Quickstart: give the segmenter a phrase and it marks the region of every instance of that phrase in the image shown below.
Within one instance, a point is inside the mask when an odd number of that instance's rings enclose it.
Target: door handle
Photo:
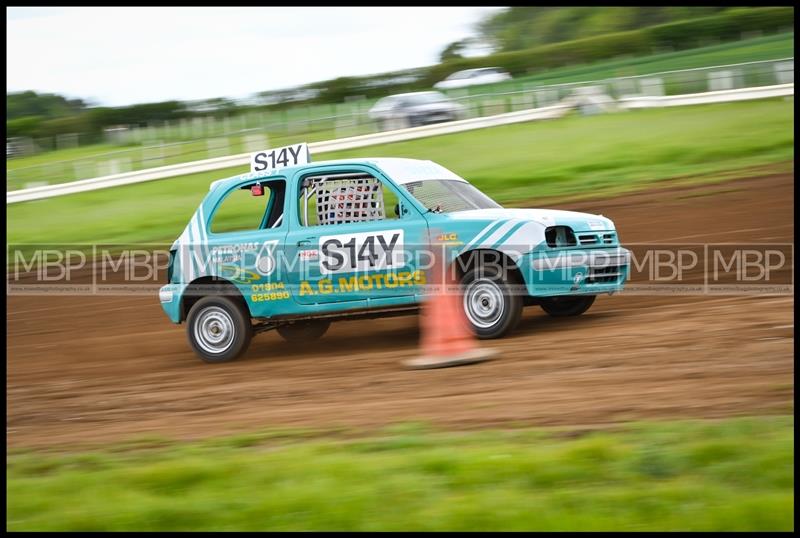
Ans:
[[[311,244],[314,239],[316,239],[316,237],[310,237],[305,239],[301,240],[296,243],[297,246],[307,246]]]

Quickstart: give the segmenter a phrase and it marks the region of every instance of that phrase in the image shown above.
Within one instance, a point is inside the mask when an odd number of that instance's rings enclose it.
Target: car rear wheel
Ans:
[[[277,327],[277,331],[286,341],[293,342],[313,341],[321,338],[327,331],[330,325],[330,320],[304,320]]]
[[[557,317],[576,316],[582,314],[588,310],[595,300],[596,296],[591,295],[585,296],[557,296],[540,300],[540,306],[549,316]]]
[[[210,363],[219,363],[232,361],[240,356],[248,348],[253,332],[250,318],[240,303],[230,298],[222,296],[210,296],[199,299],[191,308],[187,318],[187,330],[189,342],[196,354],[204,361]]]
[[[477,267],[467,272],[462,278],[463,294],[462,298],[464,311],[473,332],[479,339],[492,339],[502,337],[517,326],[521,318],[523,299],[520,295],[513,293],[509,287],[514,283],[508,274],[500,270]]]

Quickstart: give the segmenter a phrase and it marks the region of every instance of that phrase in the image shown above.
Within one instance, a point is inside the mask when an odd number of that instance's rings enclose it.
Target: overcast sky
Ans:
[[[361,75],[434,64],[447,43],[474,35],[473,26],[486,15],[502,7],[434,7],[176,8],[7,8],[7,91],[33,90],[92,100],[96,103],[115,106],[172,99],[185,100],[218,97],[242,98],[255,92],[276,89],[348,75]]]

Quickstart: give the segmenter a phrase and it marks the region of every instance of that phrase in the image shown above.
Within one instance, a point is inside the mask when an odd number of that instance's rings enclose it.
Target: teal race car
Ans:
[[[478,338],[499,338],[517,326],[524,306],[538,305],[552,316],[576,316],[588,310],[598,294],[612,294],[622,289],[630,268],[630,253],[621,246],[613,221],[603,216],[569,211],[503,208],[457,174],[431,161],[396,158],[371,158],[310,162],[306,144],[253,154],[250,173],[215,181],[180,237],[171,245],[167,284],[159,290],[161,304],[172,323],[186,323],[190,345],[205,362],[226,362],[243,354],[255,333],[274,329],[288,341],[308,341],[322,337],[333,320],[380,317],[412,313],[429,295],[436,252],[447,262],[439,265],[460,287],[464,313]]]

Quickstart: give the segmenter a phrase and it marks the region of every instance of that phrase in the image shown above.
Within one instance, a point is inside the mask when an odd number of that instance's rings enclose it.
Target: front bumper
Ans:
[[[569,249],[534,252],[522,257],[519,266],[526,278],[526,286],[529,295],[539,297],[562,295],[581,295],[611,293],[622,290],[625,281],[628,277],[630,266],[630,251],[621,247],[587,249]]]
[[[181,323],[181,301],[183,292],[186,288],[186,284],[182,284],[170,283],[160,288],[159,293],[159,298],[162,307],[169,318],[174,323]]]

